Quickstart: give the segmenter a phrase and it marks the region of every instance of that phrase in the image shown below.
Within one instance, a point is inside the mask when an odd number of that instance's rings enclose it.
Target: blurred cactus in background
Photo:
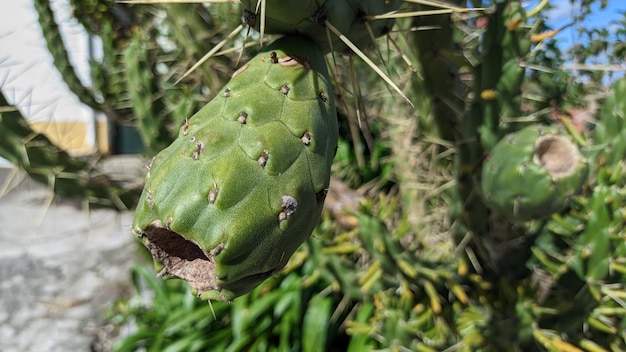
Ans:
[[[85,87],[75,75],[47,0],[34,0],[40,23],[55,64],[71,91],[85,104],[106,114],[112,122],[134,126],[141,136],[147,161],[171,143],[179,133],[185,144],[191,117],[218,94],[222,97],[206,109],[233,119],[202,128],[213,137],[213,128],[235,128],[214,144],[223,147],[242,142],[243,124],[255,125],[254,116],[236,115],[247,109],[267,112],[292,108],[284,102],[280,108],[265,102],[260,88],[304,102],[291,88],[296,76],[273,77],[266,70],[262,79],[279,80],[250,90],[235,108],[222,102],[232,75],[279,63],[279,58],[265,55],[262,63],[248,61],[280,34],[304,35],[321,45],[334,89],[314,102],[335,104],[339,120],[337,148],[332,170],[340,185],[331,181],[324,214],[313,234],[292,256],[278,259],[283,269],[247,285],[232,303],[199,301],[179,280],[162,281],[140,266],[132,274],[138,296],[117,302],[109,318],[119,326],[134,324],[136,331],[119,338],[114,350],[256,350],[351,351],[378,350],[413,351],[626,351],[626,123],[626,78],[592,73],[582,82],[562,68],[567,56],[555,43],[556,30],[546,25],[547,2],[495,1],[339,1],[303,1],[283,7],[273,0],[196,4],[160,4],[118,3],[110,0],[72,1],[75,16],[91,34],[101,37],[105,55],[92,63],[93,87]],[[108,177],[92,160],[107,157],[74,158],[28,127],[26,119],[3,99],[0,103],[0,154],[64,197],[75,197],[122,210],[136,207],[142,187],[130,188]],[[182,225],[163,218],[160,225],[173,233],[178,228],[191,229],[195,218],[206,216],[193,200],[214,204],[220,188],[203,181],[184,185],[176,203],[162,205],[172,215],[177,207],[190,216]],[[289,138],[280,139],[278,128],[239,148],[253,160],[245,177],[264,168],[274,154],[262,148],[268,140],[289,150]],[[157,206],[150,190],[179,182],[175,165],[160,186],[150,179],[139,210]],[[278,234],[291,206],[283,204],[263,216],[275,220]],[[270,191],[252,199],[251,207],[271,208]],[[573,48],[578,65],[601,52]],[[574,108],[590,108],[586,120],[567,115]],[[318,73],[319,68],[301,56],[296,64]],[[298,138],[307,146],[317,136],[298,130]],[[190,164],[198,144],[181,147]],[[222,169],[212,169],[206,179],[226,177]],[[616,42],[608,56],[623,55],[623,46]],[[208,239],[195,233],[189,236],[197,245]],[[268,175],[267,183],[276,188],[284,185]],[[310,130],[327,126],[312,118]],[[141,296],[152,291],[153,303],[145,303]],[[254,231],[238,240],[252,244]],[[222,251],[213,248],[203,253],[210,258]],[[231,254],[235,265],[246,260]],[[199,186],[203,197],[191,196]],[[298,109],[317,111],[322,105]],[[587,11],[594,1],[580,5]]]
[[[170,143],[182,122],[213,96],[228,78],[237,55],[223,56],[212,59],[176,87],[172,84],[189,66],[223,38],[221,34],[237,17],[237,10],[230,6],[217,9],[183,5],[169,5],[165,8],[124,5],[111,0],[71,1],[74,15],[90,34],[102,40],[103,52],[102,58],[91,62],[92,87],[85,86],[72,66],[49,0],[35,0],[34,4],[43,35],[55,65],[70,90],[83,103],[104,114],[112,126],[131,126],[137,130],[146,156],[151,157]],[[23,145],[35,135],[19,112],[3,101],[3,133],[12,133],[12,139],[5,139],[0,152],[1,156],[21,166],[37,180],[49,185],[62,196],[79,198],[99,206],[123,210],[135,207],[141,188],[101,191],[98,197],[84,197],[92,192],[93,182],[64,187],[59,185],[59,170],[65,170],[62,177],[66,179],[85,179],[94,169],[98,169],[107,155],[93,155],[79,160],[68,155],[42,136],[37,137],[40,153],[32,156],[21,151]],[[117,200],[115,193],[126,193],[125,200]],[[15,129],[10,126],[23,124],[25,128]],[[157,16],[167,11],[170,16]],[[39,165],[35,170],[30,164]]]

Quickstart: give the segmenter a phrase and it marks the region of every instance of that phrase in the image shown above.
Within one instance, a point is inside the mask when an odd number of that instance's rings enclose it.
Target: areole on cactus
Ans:
[[[330,168],[337,145],[338,132],[334,98],[324,59],[318,46],[306,38],[290,36],[279,39],[240,68],[217,96],[184,124],[177,139],[153,159],[146,180],[146,185],[135,214],[133,230],[150,250],[163,275],[185,279],[202,299],[229,300],[248,292],[285,265],[297,247],[309,237],[320,216],[330,177]]]
[[[528,126],[522,130],[509,134],[494,146],[482,168],[481,190],[486,203],[495,212],[505,216],[514,222],[545,218],[565,207],[571,197],[579,192],[588,173],[588,164],[573,141],[558,129],[542,126]]]

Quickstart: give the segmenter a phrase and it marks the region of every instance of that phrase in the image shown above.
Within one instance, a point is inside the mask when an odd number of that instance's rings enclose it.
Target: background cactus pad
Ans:
[[[556,128],[549,128],[542,126],[530,126],[506,136],[493,148],[487,160],[483,166],[481,188],[487,205],[496,212],[516,221],[544,218],[564,208],[571,196],[578,193],[588,173],[588,165],[574,143]]]

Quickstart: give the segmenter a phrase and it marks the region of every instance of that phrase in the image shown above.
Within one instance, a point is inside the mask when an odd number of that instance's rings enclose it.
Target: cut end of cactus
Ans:
[[[578,166],[581,161],[581,156],[579,151],[575,144],[567,138],[557,135],[544,135],[537,139],[535,146],[535,152],[533,157],[533,161],[544,168],[552,177],[555,180],[568,176],[578,171]]]
[[[141,234],[145,245],[150,251],[154,260],[162,265],[162,269],[158,276],[169,276],[181,279],[187,281],[196,295],[203,297],[209,297],[225,301],[230,300],[220,294],[221,288],[217,281],[215,273],[215,265],[212,254],[205,251],[197,244],[187,239],[163,226],[161,221],[155,221],[146,228]]]

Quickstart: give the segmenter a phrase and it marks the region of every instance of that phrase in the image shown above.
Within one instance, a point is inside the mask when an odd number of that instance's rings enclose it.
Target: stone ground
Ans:
[[[0,164],[0,352],[58,352],[109,351],[114,337],[128,332],[134,327],[125,325],[120,332],[106,323],[105,313],[119,297],[131,295],[130,268],[139,262],[139,245],[131,232],[132,214],[105,210],[86,210],[77,202],[55,199],[49,190],[7,166]],[[344,208],[355,210],[359,202],[359,195],[333,179],[325,206],[343,226],[352,227],[357,220],[343,212]],[[145,171],[145,161],[133,156],[110,157],[103,167],[109,176],[133,186],[141,185]]]
[[[13,173],[10,168],[0,168],[0,352],[78,351],[107,350],[110,342],[101,336],[109,336],[111,327],[105,324],[104,313],[119,296],[130,291],[129,270],[136,262],[137,246],[131,231],[132,214],[101,210],[84,210],[78,204],[66,201],[51,200],[51,193],[40,185]]]

